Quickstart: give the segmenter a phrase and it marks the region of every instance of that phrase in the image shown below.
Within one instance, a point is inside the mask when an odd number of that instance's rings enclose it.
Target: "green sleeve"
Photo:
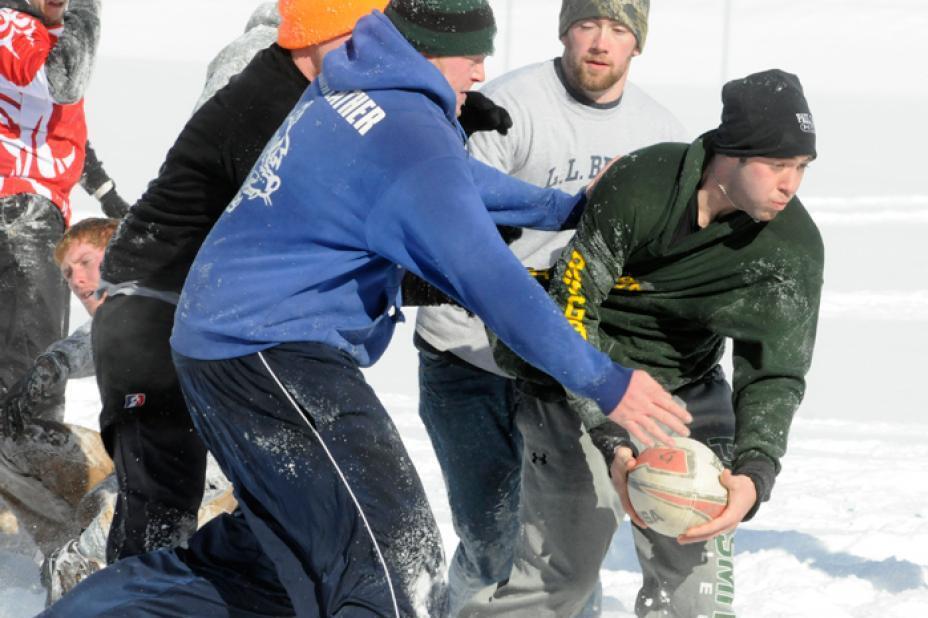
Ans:
[[[736,430],[733,467],[735,471],[759,459],[772,464],[776,474],[780,469],[780,460],[785,453],[790,425],[805,393],[805,376],[811,364],[817,326],[821,289],[821,259],[807,259],[807,273],[803,278],[781,282],[767,312],[758,317],[762,335],[751,340],[735,338],[733,344],[733,400],[736,416]]]

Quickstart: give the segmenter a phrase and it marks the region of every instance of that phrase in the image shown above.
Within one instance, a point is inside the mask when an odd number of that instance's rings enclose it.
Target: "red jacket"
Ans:
[[[22,193],[34,193],[47,198],[61,210],[67,225],[71,214],[69,200],[71,190],[80,177],[84,163],[87,134],[82,98],[71,104],[60,104],[53,100],[46,71],[46,61],[63,30],[63,26],[48,28],[36,17],[8,8],[1,8],[0,13],[0,197]]]

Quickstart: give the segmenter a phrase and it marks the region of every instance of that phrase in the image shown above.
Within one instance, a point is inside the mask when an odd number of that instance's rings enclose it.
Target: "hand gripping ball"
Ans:
[[[707,446],[690,438],[674,437],[676,446],[672,447],[660,445],[646,449],[639,454],[637,466],[629,473],[628,480],[629,497],[635,510],[650,528],[662,535],[677,537],[689,528],[709,521],[719,515],[727,507],[728,491],[720,482],[723,466],[719,459]]]

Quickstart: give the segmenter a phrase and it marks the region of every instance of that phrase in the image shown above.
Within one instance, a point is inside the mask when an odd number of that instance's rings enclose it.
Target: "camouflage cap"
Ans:
[[[563,36],[572,24],[582,19],[597,18],[605,18],[614,20],[628,27],[636,37],[639,51],[643,50],[647,33],[650,0],[563,0],[559,20],[559,36]]]

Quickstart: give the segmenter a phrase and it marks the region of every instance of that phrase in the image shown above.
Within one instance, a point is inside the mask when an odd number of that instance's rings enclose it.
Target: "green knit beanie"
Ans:
[[[496,25],[492,10],[487,0],[391,0],[384,13],[399,31],[418,51],[431,56],[455,56],[488,55],[493,52],[493,40],[496,33]]]
[[[559,36],[563,37],[571,25],[580,20],[594,18],[602,18],[614,20],[629,28],[636,37],[639,51],[643,50],[647,33],[650,0],[563,0],[559,23]]]

